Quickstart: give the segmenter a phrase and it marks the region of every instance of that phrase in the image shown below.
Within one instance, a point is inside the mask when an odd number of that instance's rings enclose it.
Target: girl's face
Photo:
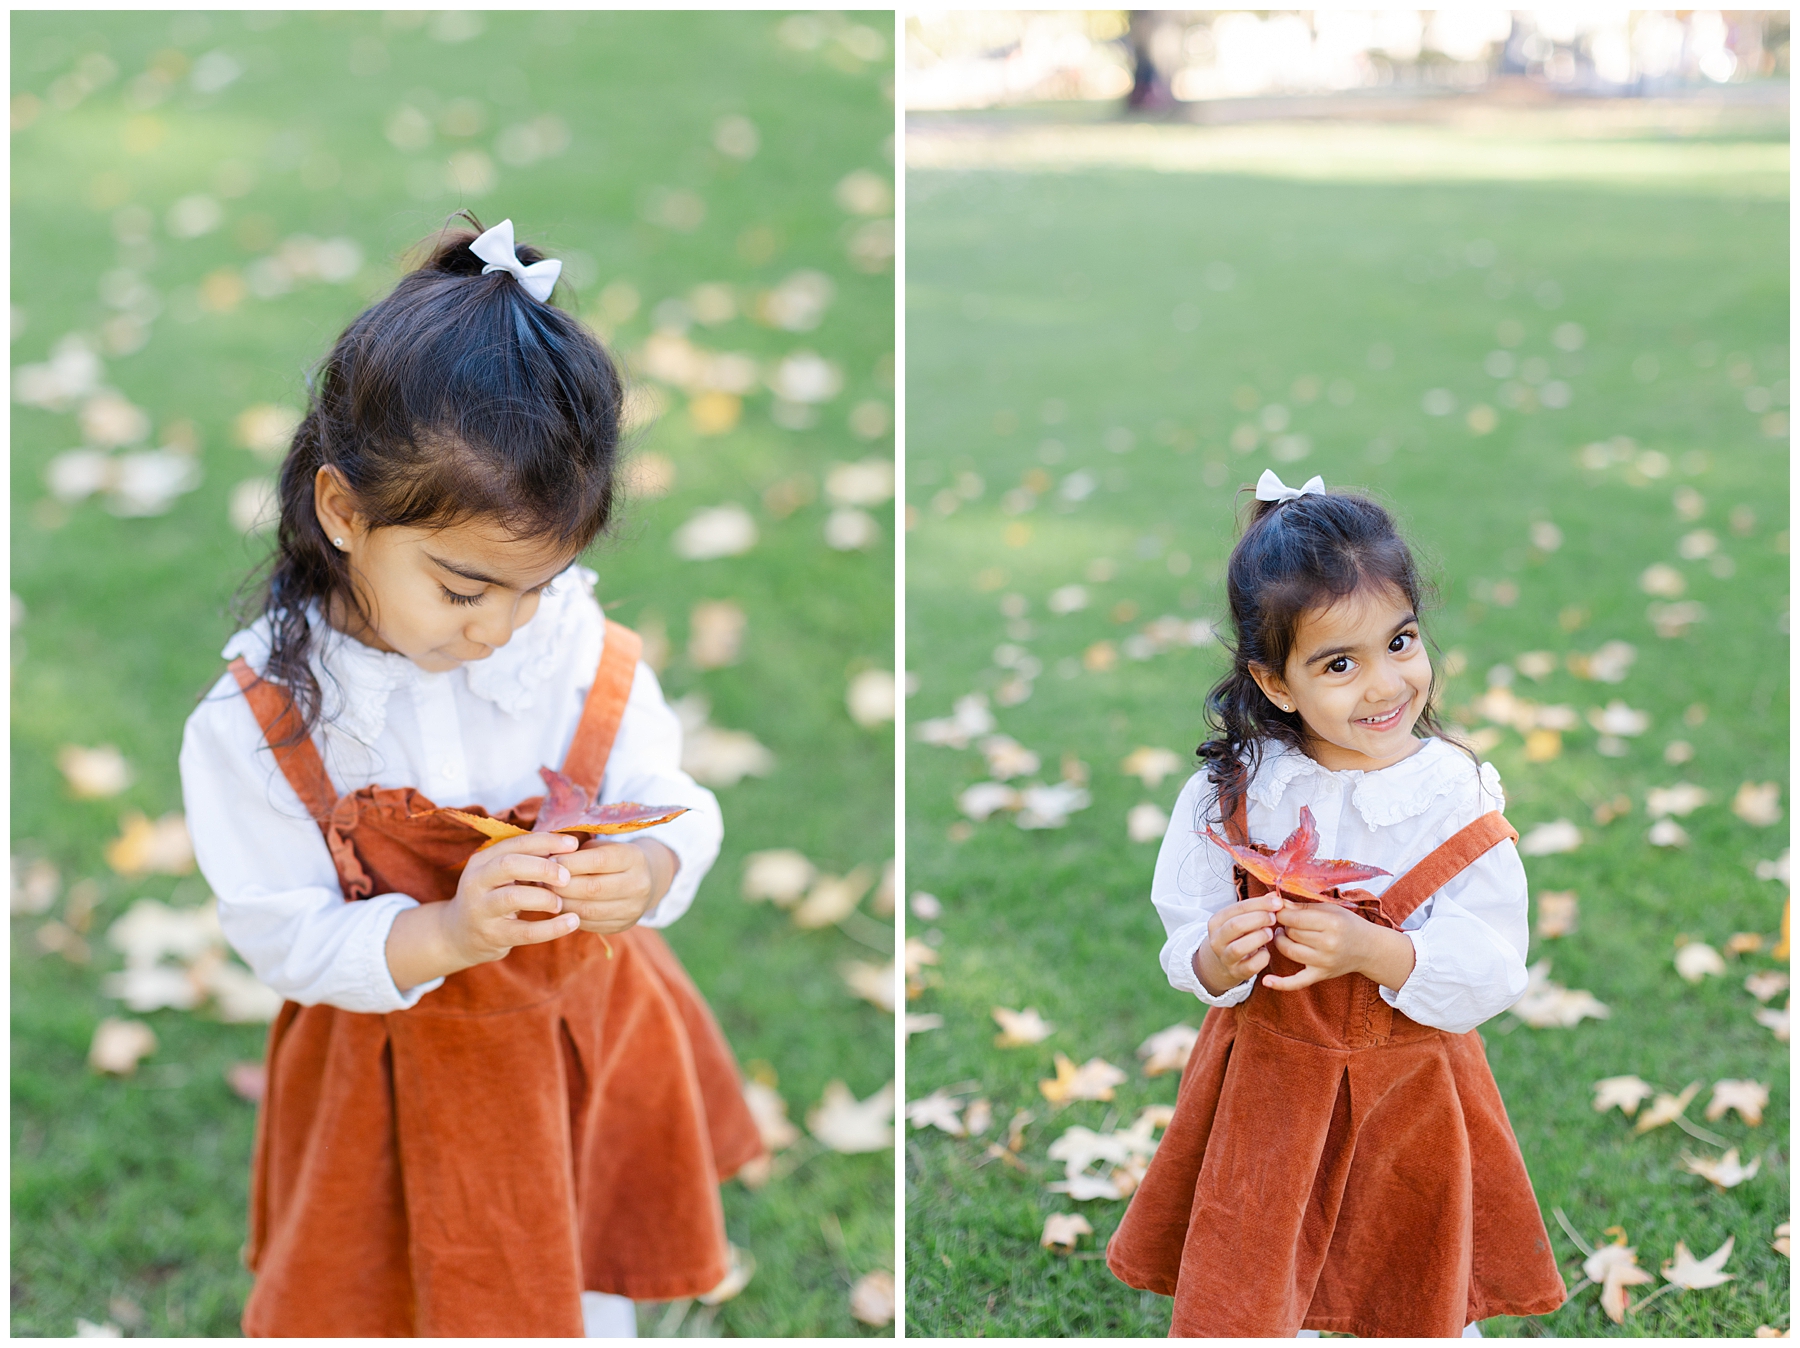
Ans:
[[[1267,696],[1283,710],[1298,710],[1308,733],[1308,753],[1327,769],[1372,771],[1389,766],[1417,751],[1423,742],[1412,737],[1413,726],[1425,708],[1431,681],[1431,666],[1420,636],[1417,617],[1403,595],[1393,589],[1357,590],[1329,608],[1310,610],[1301,619],[1285,670],[1279,675],[1254,665],[1251,673]]]
[[[342,539],[354,584],[368,617],[365,621],[347,605],[330,616],[335,626],[375,649],[403,654],[427,672],[443,672],[490,655],[533,617],[544,589],[573,560],[564,549],[540,540],[515,538],[489,521],[474,520],[438,529],[399,527],[369,529],[329,469],[321,469],[314,503],[329,540]]]

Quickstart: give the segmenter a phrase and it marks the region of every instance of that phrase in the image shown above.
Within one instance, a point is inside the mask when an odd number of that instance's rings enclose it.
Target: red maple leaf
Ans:
[[[685,812],[687,807],[644,805],[630,801],[597,806],[582,786],[558,771],[543,766],[539,771],[548,788],[532,831],[558,831],[594,834],[612,834],[635,831],[668,821]]]
[[[1211,841],[1228,851],[1239,866],[1268,886],[1292,898],[1338,903],[1337,887],[1360,880],[1392,874],[1383,869],[1347,861],[1315,858],[1319,836],[1310,807],[1301,807],[1299,826],[1274,850],[1256,844],[1238,845],[1216,834],[1209,826],[1203,833]]]

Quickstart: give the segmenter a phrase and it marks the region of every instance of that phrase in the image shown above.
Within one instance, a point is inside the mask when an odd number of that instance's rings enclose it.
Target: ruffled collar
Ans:
[[[470,691],[510,715],[519,716],[533,707],[537,690],[555,663],[552,656],[576,643],[582,626],[578,597],[590,593],[598,576],[586,567],[574,564],[552,582],[531,620],[491,656],[443,673],[426,672],[402,654],[379,651],[329,627],[315,602],[307,613],[315,637],[308,660],[322,693],[322,722],[371,746],[384,730],[391,693],[429,679],[462,677]],[[232,637],[221,653],[228,660],[242,655],[259,671],[265,667],[271,645],[269,620],[266,615]]]
[[[1291,783],[1312,777],[1340,777],[1350,782],[1352,805],[1370,826],[1392,825],[1424,813],[1435,801],[1468,780],[1474,767],[1462,753],[1441,738],[1431,737],[1416,752],[1389,767],[1372,771],[1351,770],[1331,771],[1298,749],[1272,742],[1266,746],[1261,764],[1246,792],[1250,799],[1270,810],[1278,806]],[[1481,786],[1498,798],[1500,794],[1498,773],[1487,763],[1479,771]]]

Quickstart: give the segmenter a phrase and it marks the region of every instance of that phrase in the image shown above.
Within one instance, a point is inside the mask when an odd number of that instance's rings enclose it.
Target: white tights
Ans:
[[[1479,1338],[1483,1337],[1480,1330],[1478,1322],[1467,1325],[1462,1333],[1461,1338]],[[1319,1331],[1303,1329],[1297,1333],[1296,1337],[1320,1337]]]
[[[637,1338],[636,1305],[630,1298],[594,1291],[582,1291],[581,1302],[585,1337],[598,1338]]]

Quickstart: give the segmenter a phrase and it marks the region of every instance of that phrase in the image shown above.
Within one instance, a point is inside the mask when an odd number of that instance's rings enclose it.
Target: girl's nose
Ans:
[[[464,636],[471,642],[497,649],[509,641],[514,630],[511,612],[504,609],[498,609],[492,613],[485,613],[474,619],[465,627]]]

